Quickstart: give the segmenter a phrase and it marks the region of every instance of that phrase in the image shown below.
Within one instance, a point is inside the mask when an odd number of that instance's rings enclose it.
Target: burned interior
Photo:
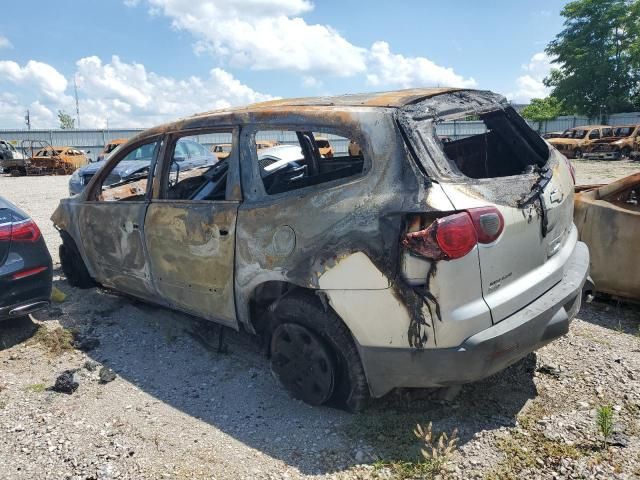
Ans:
[[[453,175],[460,174],[473,179],[496,178],[531,173],[544,166],[549,158],[549,150],[546,144],[509,105],[495,99],[492,95],[485,92],[454,92],[412,104],[404,108],[399,117],[407,132],[409,138],[430,153],[436,163],[446,161],[447,165],[440,165],[441,171],[450,171]],[[474,120],[482,122],[484,133],[476,134],[455,133],[455,120]]]

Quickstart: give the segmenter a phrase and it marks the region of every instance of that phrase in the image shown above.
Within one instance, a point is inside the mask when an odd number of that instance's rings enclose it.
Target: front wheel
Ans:
[[[78,288],[85,289],[93,287],[96,283],[89,273],[77,247],[72,237],[66,231],[61,231],[62,243],[59,248],[59,255],[62,269],[70,285]]]
[[[583,155],[583,153],[581,149],[580,148],[576,148],[574,151],[574,158],[577,159],[582,159]]]
[[[631,152],[631,148],[629,147],[625,147],[620,151],[621,157],[622,158],[630,158]]]
[[[274,310],[274,322],[271,327],[270,352],[272,371],[275,377],[291,396],[314,406],[327,404],[353,411],[362,411],[370,399],[368,385],[362,364],[352,336],[346,326],[334,311],[328,306],[324,306],[317,296],[309,292],[291,294],[281,299]]]

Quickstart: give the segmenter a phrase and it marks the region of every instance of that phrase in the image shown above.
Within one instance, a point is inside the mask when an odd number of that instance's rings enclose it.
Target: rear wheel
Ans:
[[[59,253],[62,269],[70,285],[78,288],[85,289],[93,287],[97,284],[90,275],[73,239],[67,232],[62,231],[61,236],[63,241],[59,248]]]
[[[364,409],[369,399],[369,391],[363,367],[353,339],[349,331],[342,321],[330,307],[324,308],[316,295],[307,292],[288,295],[279,301],[274,312],[274,323],[271,327],[270,352],[272,373],[291,396],[312,405],[328,404],[353,411],[359,411]]]

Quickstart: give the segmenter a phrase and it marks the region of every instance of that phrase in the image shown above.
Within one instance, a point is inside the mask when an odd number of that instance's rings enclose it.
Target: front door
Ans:
[[[175,135],[169,142],[161,175],[157,184],[159,192],[149,205],[144,226],[145,238],[152,278],[158,293],[164,301],[172,307],[203,318],[216,321],[231,326],[236,326],[236,318],[233,286],[236,218],[240,201],[238,183],[229,179],[238,177],[230,172],[237,171],[238,159],[236,147],[229,157],[219,162],[211,150],[213,141],[229,143],[237,136],[232,130]],[[179,154],[181,144],[197,141],[210,156],[202,165],[185,171],[181,169],[176,173],[172,166],[175,162],[182,161]]]
[[[104,285],[129,294],[147,299],[153,299],[154,291],[145,253],[143,230],[150,186],[148,180],[148,172],[157,155],[161,141],[157,138],[139,142],[122,151],[97,174],[95,181],[88,186],[90,190],[87,201],[82,205],[79,214],[79,228],[83,246],[90,254],[86,256],[96,280]],[[139,164],[141,172],[129,177],[127,172],[132,162]]]

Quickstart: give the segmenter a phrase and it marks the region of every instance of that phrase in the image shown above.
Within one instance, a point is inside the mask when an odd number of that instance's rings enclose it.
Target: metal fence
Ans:
[[[0,138],[13,143],[16,147],[20,147],[23,140],[38,140],[45,141],[55,146],[72,146],[85,151],[93,160],[101,152],[105,144],[116,138],[130,138],[143,129],[118,129],[100,130],[96,129],[76,130],[0,130]],[[560,131],[578,126],[603,123],[601,118],[590,119],[582,116],[562,116],[550,121],[542,122],[528,122],[533,128],[541,133]],[[436,128],[438,135],[447,136],[454,139],[486,132],[486,127],[482,121],[453,121],[438,124]],[[609,125],[640,124],[640,112],[631,112],[609,115],[605,123]],[[295,132],[285,131],[259,132],[258,139],[276,140],[282,143],[296,143]],[[336,152],[345,152],[348,146],[348,140],[331,134],[321,134],[330,140]],[[222,139],[207,138],[204,142],[207,146],[211,142],[227,142]]]

